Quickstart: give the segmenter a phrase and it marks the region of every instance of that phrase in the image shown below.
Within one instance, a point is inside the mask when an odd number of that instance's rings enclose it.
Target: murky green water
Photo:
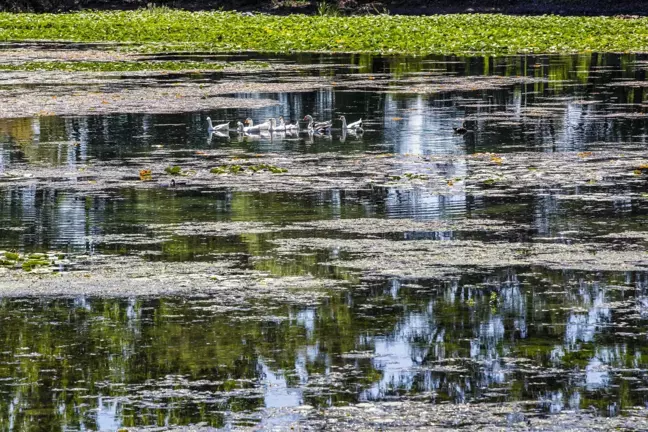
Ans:
[[[210,295],[108,298],[80,295],[71,297],[7,297],[0,300],[0,430],[27,430],[37,423],[50,430],[113,430],[120,427],[204,424],[217,427],[254,425],[265,421],[266,408],[310,405],[317,408],[369,400],[415,399],[437,403],[526,401],[527,410],[543,414],[582,409],[613,416],[648,402],[648,273],[644,271],[528,265],[498,266],[461,266],[453,275],[430,278],[390,276],[343,265],[359,253],[334,246],[336,240],[445,241],[568,245],[594,241],[618,251],[645,250],[645,239],[603,239],[609,233],[645,231],[648,204],[637,197],[645,191],[645,182],[618,184],[603,177],[588,187],[567,191],[557,187],[531,187],[524,194],[482,194],[466,188],[439,194],[423,186],[350,189],[323,186],[314,191],[244,191],[229,187],[169,187],[169,178],[160,179],[155,187],[126,187],[118,182],[101,193],[83,193],[69,179],[69,187],[0,177],[0,249],[27,252],[61,251],[72,256],[137,256],[153,262],[214,262],[234,256],[241,269],[262,271],[278,277],[304,276],[345,281],[345,290],[328,290],[324,301],[304,305],[267,301],[265,314],[245,308],[224,312]],[[469,178],[477,169],[466,156],[489,151],[505,157],[522,152],[587,152],[646,149],[648,133],[645,84],[646,58],[598,53],[591,56],[427,59],[303,56],[283,60],[322,66],[292,73],[262,72],[240,78],[272,83],[324,75],[342,83],[361,73],[368,78],[351,88],[286,93],[238,94],[240,98],[265,97],[280,100],[280,105],[256,110],[234,109],[160,115],[127,114],[0,119],[0,176],[15,170],[61,167],[77,174],[92,164],[127,166],[141,160],[187,166],[196,152],[224,149],[250,154],[318,155],[322,154],[426,156],[453,155],[450,161],[430,167],[452,178]],[[350,120],[366,119],[362,136],[310,135],[209,136],[204,127],[207,114],[218,122],[283,116],[296,120],[309,113],[328,119],[343,114]],[[390,219],[396,227],[404,220],[460,222],[473,219],[504,221],[511,229],[342,231],[322,225],[305,230],[299,223],[360,218]],[[525,76],[536,80],[489,89],[481,86],[421,95],[400,87],[398,81],[440,75],[451,77]],[[275,227],[261,232],[160,234],[153,224],[263,222]],[[278,246],[303,238],[328,239],[334,243],[297,252],[282,250]],[[563,194],[598,194],[606,199],[563,200]],[[171,76],[163,80],[220,80],[223,74],[197,77]],[[463,136],[451,132],[465,118],[469,132]]]

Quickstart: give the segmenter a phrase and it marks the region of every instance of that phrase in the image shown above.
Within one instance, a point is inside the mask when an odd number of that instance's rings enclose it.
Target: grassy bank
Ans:
[[[413,17],[382,15],[345,17],[291,15],[286,17],[262,15],[246,16],[231,12],[189,12],[166,9],[151,9],[127,12],[85,12],[65,14],[22,14],[0,13],[0,41],[41,39],[46,40],[67,40],[81,42],[127,42],[141,44],[146,51],[185,50],[234,51],[249,50],[267,52],[317,51],[422,54],[439,53],[486,53],[490,54],[587,52],[591,51],[648,52],[648,18],[626,19],[599,17],[565,17],[551,16],[529,17],[498,15],[444,15],[424,17]]]

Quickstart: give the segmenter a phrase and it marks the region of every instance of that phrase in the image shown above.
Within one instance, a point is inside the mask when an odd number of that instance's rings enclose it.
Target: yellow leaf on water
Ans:
[[[501,165],[503,161],[504,160],[500,157],[495,155],[492,155],[490,159],[491,161],[492,162]]]
[[[144,169],[139,171],[139,176],[141,181],[151,181],[152,179],[152,173],[150,169]]]

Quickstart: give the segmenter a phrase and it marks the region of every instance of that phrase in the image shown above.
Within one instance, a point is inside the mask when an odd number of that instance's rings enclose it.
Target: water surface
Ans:
[[[276,252],[277,240],[307,237],[337,239],[386,239],[406,242],[463,240],[484,242],[565,243],[596,241],[619,230],[642,231],[648,213],[645,202],[635,198],[645,188],[605,185],[586,190],[615,195],[613,200],[565,201],[560,190],[530,190],[526,196],[475,194],[465,189],[445,194],[433,193],[425,187],[354,190],[327,188],[313,192],[236,191],[224,187],[135,189],[116,184],[103,194],[88,194],[40,183],[26,185],[0,181],[0,249],[27,252],[61,251],[73,255],[131,255],[162,262],[217,261],[236,253],[243,269],[262,270],[279,277],[302,275],[346,280],[349,289],[331,291],[324,302],[310,306],[268,303],[265,316],[241,310],[223,314],[208,296],[105,298],[79,295],[73,298],[24,297],[0,299],[0,430],[26,430],[38,422],[52,430],[113,430],[121,427],[205,424],[216,427],[256,425],[270,408],[308,405],[320,408],[363,401],[414,399],[432,403],[525,402],[526,410],[544,415],[569,410],[589,410],[605,416],[622,415],[624,409],[648,403],[648,353],[645,343],[648,312],[647,274],[642,271],[576,270],[521,266],[488,269],[468,267],[452,278],[374,277],[330,262],[352,258],[331,247],[288,256]],[[257,73],[240,79],[274,82],[306,76],[333,77],[342,83],[366,75],[361,85],[291,93],[235,94],[241,98],[261,97],[279,100],[280,105],[256,110],[233,109],[171,114],[126,114],[0,119],[0,175],[27,167],[64,167],[73,173],[98,163],[126,166],[143,157],[170,164],[199,152],[221,147],[249,154],[342,154],[453,155],[452,161],[436,168],[451,177],[464,178],[476,171],[467,155],[489,152],[504,156],[521,152],[553,153],[643,149],[646,145],[645,57],[611,54],[573,56],[485,58],[417,58],[305,55],[273,60],[320,66],[306,71]],[[329,136],[285,135],[241,136],[232,132],[223,137],[206,133],[205,120],[209,114],[215,122],[276,117],[299,120],[309,113],[321,118],[365,119],[364,134],[344,136],[336,129]],[[294,223],[361,218],[425,221],[502,220],[510,224],[510,230],[425,230],[372,234],[321,229],[298,230]],[[418,78],[439,75],[454,77],[534,78],[533,82],[504,84],[499,89],[476,88],[417,94],[402,88]],[[210,222],[266,222],[287,229],[227,235],[202,234],[163,236],[150,225]],[[177,74],[163,80],[220,80],[223,74],[196,77]],[[642,240],[615,240],[618,249],[645,245]],[[152,241],[132,243],[127,234],[144,234]],[[451,130],[465,120],[469,133],[460,136]]]

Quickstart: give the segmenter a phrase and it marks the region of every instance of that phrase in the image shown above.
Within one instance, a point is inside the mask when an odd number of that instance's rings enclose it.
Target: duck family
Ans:
[[[278,120],[275,118],[270,118],[259,124],[255,124],[252,118],[248,118],[243,122],[237,121],[235,131],[242,134],[257,134],[265,132],[279,132],[294,133],[302,131],[298,123],[286,123],[284,117],[280,116]],[[303,120],[307,125],[306,132],[320,134],[331,130],[333,125],[333,121],[315,121],[311,115],[306,115]],[[342,130],[358,133],[363,132],[361,119],[351,123],[347,123],[346,119],[343,115],[338,118],[342,121]],[[209,133],[229,131],[230,122],[214,125],[211,118],[207,117],[207,129]]]

